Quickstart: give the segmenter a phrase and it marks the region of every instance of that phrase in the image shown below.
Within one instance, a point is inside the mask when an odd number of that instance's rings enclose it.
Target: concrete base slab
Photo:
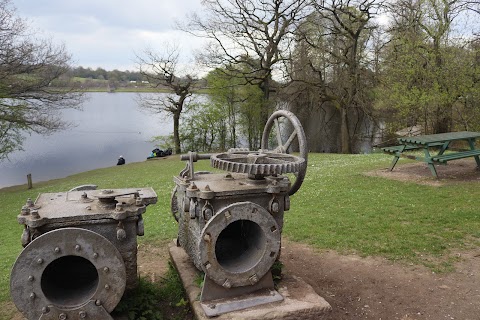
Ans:
[[[244,320],[259,319],[272,320],[276,319],[291,320],[297,319],[306,320],[315,320],[322,319],[331,309],[329,303],[317,294],[310,285],[309,285],[300,278],[286,274],[279,284],[278,292],[284,297],[284,301],[265,304],[238,311],[235,311],[215,317],[214,319],[222,320],[233,319]],[[201,292],[201,288],[195,283],[200,277],[200,273],[189,259],[187,253],[180,247],[176,247],[176,240],[169,247],[170,256],[181,278],[193,311],[197,319],[202,320],[210,319],[205,314],[199,300]]]

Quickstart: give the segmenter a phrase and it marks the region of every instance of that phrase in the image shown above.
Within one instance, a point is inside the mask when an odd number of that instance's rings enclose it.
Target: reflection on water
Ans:
[[[83,111],[69,110],[63,112],[64,119],[74,123],[76,127],[47,136],[32,135],[28,136],[24,144],[25,151],[15,153],[10,155],[10,160],[0,161],[0,187],[26,183],[26,175],[31,172],[33,181],[40,181],[62,177],[72,174],[97,168],[116,165],[117,158],[122,154],[128,163],[145,160],[154,146],[149,141],[154,136],[167,135],[171,133],[173,126],[171,122],[166,123],[160,116],[154,116],[139,111],[137,107],[137,93],[88,93],[89,98],[83,105]]]

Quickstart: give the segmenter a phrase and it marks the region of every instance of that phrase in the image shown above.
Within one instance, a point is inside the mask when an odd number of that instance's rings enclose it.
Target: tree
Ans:
[[[467,116],[458,110],[468,110],[472,115],[473,98],[478,96],[478,64],[474,62],[477,54],[473,46],[469,46],[470,41],[465,38],[453,36],[452,28],[456,17],[466,9],[464,0],[398,0],[391,8],[393,23],[390,31],[391,40],[387,48],[385,62],[377,106],[395,111],[395,119],[391,122],[405,126],[421,125],[425,133],[438,133],[453,131],[458,123],[465,127]]]
[[[303,94],[318,99],[318,104],[322,105],[327,103],[334,106],[340,114],[339,125],[340,149],[341,153],[352,153],[352,143],[363,118],[370,113],[371,99],[369,93],[373,88],[372,73],[369,64],[367,51],[369,40],[376,26],[372,22],[382,3],[374,0],[327,0],[315,2],[315,12],[305,19],[296,32],[296,48],[289,74],[293,81],[305,85],[297,87]]]
[[[70,58],[64,46],[56,46],[51,41],[32,37],[28,26],[25,21],[16,16],[16,12],[10,0],[0,0],[0,160],[7,157],[11,152],[22,149],[24,134],[33,133],[46,134],[65,128],[69,124],[62,121],[60,110],[67,108],[77,108],[82,100],[82,95],[72,87],[68,88],[55,89],[51,84],[55,81],[59,81],[62,75],[68,71]]]
[[[203,2],[206,13],[201,17],[195,13],[188,18],[188,23],[179,26],[182,30],[210,40],[209,44],[199,57],[202,62],[211,67],[219,67],[237,77],[239,70],[245,70],[241,75],[246,83],[256,85],[262,90],[264,102],[261,111],[262,122],[266,123],[270,112],[269,103],[270,93],[275,90],[273,86],[272,74],[275,68],[279,66],[284,59],[289,58],[287,53],[293,40],[292,34],[297,22],[301,20],[308,8],[309,0],[208,0]],[[238,68],[246,63],[250,68]]]
[[[179,57],[180,51],[178,47],[165,44],[165,53],[159,54],[150,49],[146,49],[143,56],[137,56],[139,67],[139,71],[148,82],[151,87],[158,88],[163,86],[173,91],[173,94],[170,93],[165,96],[161,96],[154,94],[146,94],[140,96],[140,107],[152,113],[165,113],[171,115],[173,119],[173,134],[175,149],[175,153],[181,153],[181,142],[179,130],[181,116],[186,104],[188,104],[193,92],[194,77],[188,74],[182,77],[179,74]]]
[[[478,14],[480,14],[480,4],[477,0],[473,0],[469,1],[467,0],[466,3],[468,9]]]
[[[222,129],[219,134],[220,142],[220,149],[225,150],[229,148],[236,148],[239,138],[239,130],[247,139],[250,150],[257,150],[260,146],[260,135],[262,134],[263,124],[260,119],[260,114],[262,102],[262,92],[257,86],[250,84],[244,84],[242,78],[242,70],[238,71],[237,76],[234,75],[232,71],[227,72],[218,68],[211,71],[207,76],[208,89],[207,90],[212,104],[223,115],[223,119],[217,123]]]

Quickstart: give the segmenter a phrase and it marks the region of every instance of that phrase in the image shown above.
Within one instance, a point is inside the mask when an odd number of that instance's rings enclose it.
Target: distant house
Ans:
[[[146,80],[140,82],[143,84],[149,84],[149,81],[144,81]]]

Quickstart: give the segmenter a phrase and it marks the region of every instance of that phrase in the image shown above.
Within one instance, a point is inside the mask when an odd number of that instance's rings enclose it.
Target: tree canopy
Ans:
[[[50,40],[33,37],[26,22],[17,16],[10,0],[0,0],[0,159],[7,157],[10,153],[21,148],[24,135],[32,132],[46,134],[65,128],[68,124],[62,121],[60,111],[61,109],[78,107],[83,95],[72,88],[55,89],[50,85],[62,76],[69,68],[70,57],[64,46],[53,44]]]

